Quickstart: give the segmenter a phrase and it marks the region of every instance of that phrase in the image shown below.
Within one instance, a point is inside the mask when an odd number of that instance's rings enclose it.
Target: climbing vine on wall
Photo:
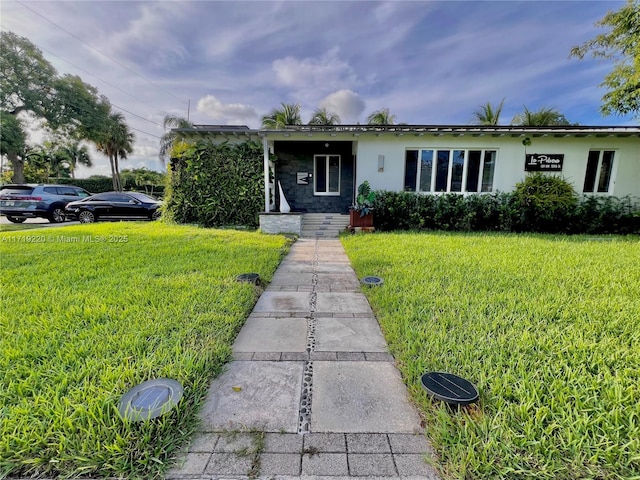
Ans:
[[[215,144],[209,141],[198,141],[190,144],[181,144],[179,148],[174,149],[169,168],[169,187],[166,194],[166,217],[180,223],[195,223],[207,227],[230,226],[241,226],[256,227],[258,223],[258,213],[264,210],[264,178],[263,149],[262,144],[252,141],[236,144],[229,143]]]

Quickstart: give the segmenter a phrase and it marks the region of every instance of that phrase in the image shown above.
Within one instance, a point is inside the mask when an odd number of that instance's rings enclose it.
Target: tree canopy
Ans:
[[[101,134],[111,106],[105,96],[99,96],[97,89],[85,83],[77,76],[69,75],[59,76],[54,67],[45,59],[40,50],[27,39],[5,30],[0,35],[0,115],[2,119],[2,153],[7,156],[12,165],[14,173],[13,182],[24,182],[25,142],[20,140],[26,138],[24,127],[17,116],[24,111],[47,122],[47,127],[54,131],[62,131],[67,135],[75,138],[96,141]],[[10,129],[5,132],[5,125]]]
[[[96,142],[98,150],[108,156],[110,163],[114,190],[122,191],[122,184],[119,169],[119,159],[127,159],[127,154],[133,152],[134,135],[129,129],[122,114],[117,112],[112,112],[109,116],[106,128]]]
[[[317,108],[314,112],[313,116],[309,122],[309,125],[333,125],[340,124],[341,120],[338,115],[332,112],[328,112],[326,108]]]
[[[164,163],[167,157],[170,153],[176,141],[183,139],[185,137],[182,133],[173,131],[174,128],[190,128],[194,126],[189,120],[179,116],[173,115],[166,115],[164,118],[163,124],[165,131],[160,140],[159,158]]]
[[[288,104],[283,102],[281,104],[281,108],[275,108],[268,114],[262,117],[262,126],[265,128],[276,129],[280,129],[284,128],[288,125],[302,125],[300,113],[301,106],[298,104]]]
[[[485,104],[479,106],[478,109],[473,112],[473,125],[498,125],[500,117],[504,104],[505,99],[503,98],[501,102],[496,106],[495,106],[489,102]]]
[[[515,115],[511,123],[512,125],[519,126],[554,126],[571,125],[571,124],[564,115],[554,108],[543,107],[536,111],[529,110],[525,105],[524,107],[524,111]]]
[[[580,46],[574,46],[571,51],[571,55],[581,59],[590,52],[594,58],[613,60],[613,68],[609,74],[605,76],[602,86],[608,90],[602,98],[601,112],[606,115],[616,114],[620,115],[633,114],[640,119],[640,0],[630,0],[619,10],[614,12],[610,11],[595,25],[604,28],[609,28],[608,32],[600,34]]]
[[[388,108],[386,108],[374,112],[370,114],[367,118],[367,123],[370,125],[394,125],[396,118],[396,116],[391,114]]]

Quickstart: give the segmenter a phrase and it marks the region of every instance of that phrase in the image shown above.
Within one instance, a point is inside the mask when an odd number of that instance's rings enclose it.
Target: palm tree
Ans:
[[[177,129],[193,128],[193,124],[187,119],[174,115],[166,115],[164,119],[163,124],[165,131],[160,140],[160,145],[159,158],[164,163],[168,154],[170,154],[175,142],[184,139],[185,135],[181,132],[176,132],[171,129]]]
[[[275,129],[282,129],[289,125],[302,125],[302,119],[301,121],[300,110],[301,106],[298,104],[291,104],[281,103],[282,108],[280,109],[274,108],[269,114],[262,117],[262,125],[264,128]]]
[[[317,108],[314,112],[313,116],[309,122],[309,125],[333,125],[340,124],[341,120],[339,116],[332,112],[328,112],[326,108]]]
[[[92,161],[89,154],[89,151],[86,145],[80,145],[80,142],[75,141],[64,146],[63,148],[68,159],[71,177],[75,179],[75,170],[79,164],[84,165],[88,167],[92,167]]]
[[[396,115],[391,115],[388,108],[386,108],[374,112],[367,117],[367,123],[370,125],[393,125],[396,119]]]
[[[551,108],[543,107],[537,111],[531,111],[524,105],[524,112],[515,115],[511,123],[512,125],[521,126],[554,126],[571,125],[564,115],[555,109]]]
[[[502,111],[505,99],[503,98],[499,105],[493,106],[489,101],[485,104],[479,106],[477,110],[473,112],[473,118],[474,116],[473,124],[478,125],[498,125],[500,116]]]
[[[130,132],[122,114],[117,112],[114,112],[109,115],[105,129],[100,139],[96,143],[98,150],[109,157],[112,175],[113,185],[114,190],[118,191],[122,191],[119,169],[119,158],[126,159],[128,154],[133,151],[134,134]]]

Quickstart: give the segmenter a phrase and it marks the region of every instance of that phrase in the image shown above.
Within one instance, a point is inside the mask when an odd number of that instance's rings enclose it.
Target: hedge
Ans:
[[[95,175],[86,179],[56,178],[50,179],[49,183],[58,184],[69,184],[77,186],[86,190],[92,193],[100,193],[109,191],[113,191],[113,185],[112,178],[107,176],[99,176]],[[123,190],[128,191],[138,191],[147,193],[157,198],[162,198],[164,194],[165,185],[137,185],[134,180],[127,176],[123,176]]]
[[[544,213],[541,206],[535,207],[525,201],[519,192],[464,195],[456,194],[428,195],[410,192],[377,191],[374,206],[374,218],[376,229],[381,231],[402,230],[488,231],[564,233],[575,234],[640,234],[640,199],[628,196],[622,198],[592,195],[576,197],[574,203],[567,204],[565,209],[553,209],[552,215]]]
[[[169,185],[165,199],[165,217],[179,223],[195,223],[206,227],[227,226],[239,226],[258,227],[258,213],[264,210],[263,149],[262,144],[250,140],[240,144],[214,144],[209,141],[202,140],[174,150],[169,169]]]

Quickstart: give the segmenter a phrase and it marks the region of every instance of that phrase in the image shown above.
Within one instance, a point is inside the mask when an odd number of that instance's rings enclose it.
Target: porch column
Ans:
[[[265,205],[265,213],[270,211],[269,173],[269,150],[268,143],[266,135],[263,138],[263,146],[264,168],[264,183]]]

